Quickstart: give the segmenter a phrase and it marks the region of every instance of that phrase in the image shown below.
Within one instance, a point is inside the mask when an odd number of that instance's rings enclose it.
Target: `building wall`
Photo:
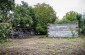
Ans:
[[[15,29],[11,31],[12,38],[26,38],[31,36],[35,34],[34,31],[34,30],[29,29],[25,29],[17,28],[19,29]]]
[[[48,27],[48,37],[73,37],[74,34],[74,37],[77,37],[78,35],[77,29],[78,25],[76,24],[49,24]],[[73,34],[72,35],[72,33],[73,33]]]

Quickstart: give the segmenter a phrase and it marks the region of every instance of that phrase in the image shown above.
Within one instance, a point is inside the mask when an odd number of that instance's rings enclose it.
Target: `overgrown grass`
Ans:
[[[83,38],[81,37],[77,37],[75,38],[45,38],[44,37],[45,41],[37,42],[40,44],[50,44],[60,42],[58,43],[66,42],[70,42],[71,43],[73,41],[78,41],[76,40],[85,41],[85,40],[84,36]]]
[[[0,42],[0,45],[4,47],[9,47],[9,46],[12,41],[11,39],[8,40]]]
[[[60,42],[58,43],[65,42],[69,42],[78,40],[85,41],[85,38],[83,37],[70,38],[51,38],[45,37],[47,38],[32,38],[32,41],[34,39],[35,40],[40,39],[38,42],[38,44],[50,44]],[[9,47],[12,43],[12,45],[16,45],[16,41],[15,43],[12,39],[9,39],[8,41],[0,43],[2,46]],[[29,37],[28,39],[30,39]],[[41,41],[40,42],[40,40],[41,40]],[[29,42],[28,41],[28,43],[29,43]]]
[[[85,49],[85,45],[84,41],[85,43],[85,38],[80,37],[74,38],[51,38],[45,37],[47,38],[35,38],[21,39],[12,39],[7,42],[2,43],[1,45],[5,47],[10,50],[10,49],[14,50],[12,51],[17,54],[17,53],[13,51],[20,51],[20,53],[27,51],[25,52],[29,51],[26,49],[31,49],[29,50],[30,52],[28,54],[31,52],[32,53],[35,51],[37,53],[39,53],[42,55],[45,53],[44,52],[48,53],[48,55],[63,55],[61,54],[65,55],[68,54],[66,55],[71,55],[73,54],[71,53],[76,51],[78,54],[80,50],[82,52],[83,49]],[[41,53],[40,52],[40,51],[43,52],[44,53]],[[33,49],[34,51],[32,51]]]

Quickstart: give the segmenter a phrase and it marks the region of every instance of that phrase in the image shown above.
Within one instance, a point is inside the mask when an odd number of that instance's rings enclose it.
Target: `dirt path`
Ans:
[[[78,38],[72,39],[67,39],[53,38],[30,38],[26,39],[12,39],[12,42],[6,44],[7,48],[6,46],[6,50],[5,48],[3,52],[2,53],[2,54],[7,55],[85,55],[85,39]]]

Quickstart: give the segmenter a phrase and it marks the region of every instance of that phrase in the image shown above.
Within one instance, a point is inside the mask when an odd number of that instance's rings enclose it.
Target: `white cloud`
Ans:
[[[38,4],[36,3],[41,3],[46,2],[44,3],[49,4],[53,7],[57,14],[57,17],[58,15],[60,19],[61,18],[66,14],[66,12],[72,11],[71,10],[81,13],[85,10],[85,6],[84,8],[85,4],[85,0],[15,0],[15,3],[20,4],[20,1],[24,1],[28,3],[28,4],[32,6]]]

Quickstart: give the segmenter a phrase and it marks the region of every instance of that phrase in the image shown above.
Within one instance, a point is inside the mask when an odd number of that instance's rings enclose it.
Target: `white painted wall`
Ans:
[[[48,27],[48,37],[73,37],[72,34],[73,36],[72,32],[73,32],[75,37],[79,36],[78,35],[77,28],[76,27],[78,26],[76,25],[71,24],[73,25],[69,24],[71,25],[63,24],[65,25],[61,24],[57,25],[52,24],[54,25],[50,24]]]

